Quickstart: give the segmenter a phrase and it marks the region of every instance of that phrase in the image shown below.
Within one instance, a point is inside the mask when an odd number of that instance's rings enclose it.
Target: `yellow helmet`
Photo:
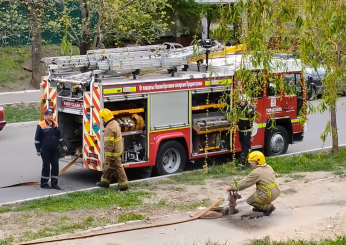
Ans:
[[[102,109],[99,114],[99,117],[105,122],[107,122],[114,118],[114,117],[112,113],[109,109]]]
[[[251,152],[248,156],[248,161],[254,161],[258,163],[258,165],[262,165],[266,163],[265,157],[263,153],[259,151],[255,151]]]

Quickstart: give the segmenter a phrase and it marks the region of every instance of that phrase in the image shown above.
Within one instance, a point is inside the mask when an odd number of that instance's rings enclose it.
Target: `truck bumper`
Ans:
[[[4,128],[7,123],[6,121],[1,121],[0,124],[0,131]]]

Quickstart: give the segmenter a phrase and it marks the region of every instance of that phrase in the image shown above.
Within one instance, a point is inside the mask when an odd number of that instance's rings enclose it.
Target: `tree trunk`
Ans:
[[[337,101],[336,99],[334,103],[330,108],[331,123],[332,137],[332,153],[334,154],[338,154],[339,152],[338,136],[337,121],[336,109],[337,107]],[[336,44],[337,60],[337,66],[341,67],[342,63],[341,56],[341,44],[339,43]],[[337,87],[337,84],[335,84],[335,87]]]
[[[32,50],[31,54],[32,70],[31,85],[36,88],[40,88],[41,78],[41,70],[42,48],[42,32],[41,25],[42,21],[42,17],[45,7],[43,1],[37,5],[31,2],[28,2],[27,7],[29,17],[31,22]]]
[[[80,0],[81,7],[82,23],[82,39],[80,45],[80,55],[85,55],[90,48],[90,42],[91,38],[90,33],[91,28],[90,19],[89,8],[88,4],[88,0]]]
[[[336,106],[337,102],[335,102],[335,103],[330,109],[331,122],[332,138],[332,153],[334,154],[338,154],[339,152],[338,136],[337,121],[336,110]]]

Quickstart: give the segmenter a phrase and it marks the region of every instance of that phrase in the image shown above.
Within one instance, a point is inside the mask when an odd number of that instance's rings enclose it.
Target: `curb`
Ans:
[[[31,126],[35,126],[40,122],[38,121],[29,121],[27,122],[10,123],[8,124],[4,127],[4,131],[7,128],[18,128]]]
[[[10,202],[2,203],[0,203],[0,207],[7,205],[21,204],[22,203],[40,199],[51,197],[55,197],[72,193],[80,192],[85,191],[90,191],[98,189],[100,189],[101,188],[96,186],[94,187],[63,192],[61,193],[52,194],[36,197],[19,200]],[[275,156],[276,157],[286,157],[297,156],[308,153],[316,153],[326,151],[332,148],[333,147],[327,147],[325,148],[320,148],[314,149],[307,151],[296,152],[283,155]],[[131,183],[142,183],[168,178],[174,176],[180,175],[186,173],[184,172],[180,173],[179,173],[161,176],[130,181],[128,182]],[[199,169],[190,171],[188,172],[193,172],[202,171]],[[116,183],[109,185],[113,187],[118,185]],[[346,145],[346,144],[341,144],[343,145],[339,145],[339,147],[345,147]]]
[[[23,91],[6,92],[1,92],[0,95],[7,95],[16,94],[31,93],[40,92],[40,90],[25,90]]]
[[[322,152],[324,152],[332,149],[332,146],[327,146],[329,147],[318,148],[305,151],[295,152],[282,155],[270,157],[269,158],[285,157],[298,156],[299,156],[303,154],[312,154]],[[339,147],[346,147],[346,144],[340,144]]]

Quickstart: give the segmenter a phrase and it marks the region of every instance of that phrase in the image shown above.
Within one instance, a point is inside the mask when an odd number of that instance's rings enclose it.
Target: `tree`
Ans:
[[[20,1],[21,0],[6,1],[2,0],[0,3],[2,7],[0,11],[0,28],[1,38],[4,44],[10,39],[15,37],[20,38],[29,38],[25,36],[25,32],[30,32],[30,36],[32,47],[32,74],[31,83],[34,87],[38,88],[41,81],[41,76],[40,61],[42,57],[42,22],[44,15],[46,3],[45,1],[26,0]],[[23,5],[23,3],[27,11],[27,15],[20,10]]]
[[[167,26],[166,20],[167,20],[165,9],[168,5],[166,0],[121,0],[117,1],[107,0],[82,0],[76,5],[74,0],[64,0],[64,13],[55,13],[59,20],[66,20],[59,23],[50,23],[56,27],[58,31],[65,30],[66,25],[68,29],[68,39],[79,46],[80,50],[80,54],[85,54],[91,48],[99,48],[103,46],[103,43],[107,41],[117,45],[121,40],[126,39],[132,40],[138,42],[149,42],[157,38],[160,34],[166,30]],[[77,17],[71,17],[73,12],[77,12],[80,8],[82,18],[80,22]],[[93,44],[91,47],[91,39],[94,38]]]
[[[39,88],[41,80],[41,70],[42,48],[42,21],[45,11],[46,4],[44,0],[39,1],[31,0],[26,0],[25,2],[27,9],[30,21],[31,31],[31,43],[32,49],[31,53],[32,73],[31,83],[35,88]]]
[[[233,20],[242,20],[246,15],[247,25],[243,25],[242,38],[242,43],[246,44],[248,49],[244,54],[252,54],[251,62],[255,65],[261,64],[270,71],[271,67],[270,61],[277,52],[286,52],[295,50],[297,54],[296,58],[300,58],[303,63],[315,69],[322,67],[327,71],[323,81],[325,88],[324,93],[317,108],[309,105],[309,114],[317,110],[321,113],[327,110],[330,110],[330,119],[324,131],[320,136],[324,143],[328,134],[332,134],[333,143],[332,151],[335,155],[339,152],[337,127],[336,118],[336,104],[338,96],[337,94],[345,84],[345,70],[344,65],[345,55],[344,50],[346,43],[346,16],[343,10],[346,6],[346,2],[342,0],[331,1],[313,0],[315,1],[281,0],[272,1],[266,0],[240,0],[235,5],[235,11],[233,16]],[[284,80],[275,81],[278,88],[286,85]]]

